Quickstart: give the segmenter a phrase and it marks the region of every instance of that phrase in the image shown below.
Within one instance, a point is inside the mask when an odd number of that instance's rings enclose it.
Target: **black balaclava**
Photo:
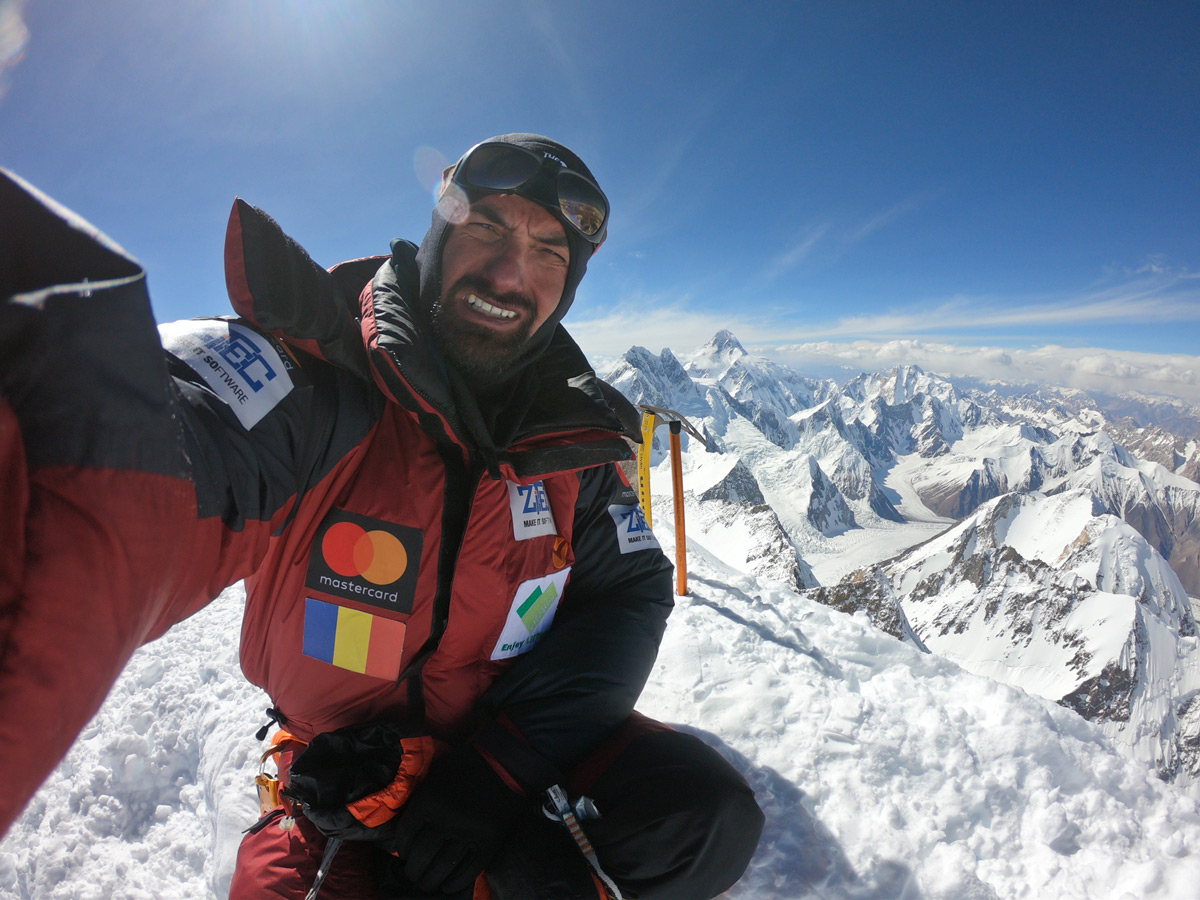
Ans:
[[[547,320],[530,337],[520,355],[505,374],[502,384],[508,384],[542,354],[550,343],[560,322],[571,306],[578,286],[585,273],[588,261],[597,246],[586,240],[563,219],[559,209],[546,206],[563,224],[570,250],[570,258],[563,293],[556,308]],[[442,253],[451,228],[440,203],[433,210],[432,223],[417,252],[416,259],[420,274],[420,311],[428,318],[442,291]],[[563,145],[544,136],[526,133],[512,133],[489,138],[488,142],[511,143],[542,153],[548,153],[565,163],[567,167],[595,181],[589,169],[575,153]],[[486,193],[467,191],[468,201],[473,202]]]

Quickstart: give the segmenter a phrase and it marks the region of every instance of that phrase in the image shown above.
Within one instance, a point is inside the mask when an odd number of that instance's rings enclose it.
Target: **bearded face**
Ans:
[[[453,284],[435,304],[432,310],[434,332],[447,359],[463,374],[475,380],[500,378],[517,360],[534,329],[536,305],[530,296],[515,292],[499,294],[487,280],[478,276],[464,275]],[[496,320],[496,324],[480,320],[484,317]]]
[[[546,209],[515,194],[488,195],[462,209],[452,225],[443,250],[442,271],[443,292],[433,305],[434,332],[446,357],[464,374],[474,379],[495,379],[517,360],[530,337],[554,312],[564,292],[570,252],[562,223]]]

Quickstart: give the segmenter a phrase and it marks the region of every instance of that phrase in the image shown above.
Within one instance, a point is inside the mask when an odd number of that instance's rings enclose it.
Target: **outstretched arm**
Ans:
[[[0,171],[0,479],[0,765],[6,789],[0,793],[0,831],[5,830],[98,707],[133,651],[258,567],[273,531],[283,524],[304,472],[325,464],[322,437],[312,426],[314,405],[334,405],[355,379],[347,374],[304,374],[287,351],[251,329],[223,320],[206,320],[166,332],[177,356],[165,354],[150,309],[143,269],[116,244],[18,179]],[[253,384],[275,384],[270,401],[252,401]]]

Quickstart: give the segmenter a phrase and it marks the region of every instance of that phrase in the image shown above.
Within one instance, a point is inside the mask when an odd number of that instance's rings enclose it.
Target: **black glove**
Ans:
[[[410,736],[410,731],[394,723],[381,721],[357,724],[317,735],[291,765],[288,785],[282,793],[299,806],[307,817],[325,836],[364,841],[382,841],[391,837],[389,818],[394,814],[383,801],[377,804],[368,822],[361,821],[362,811],[356,816],[346,805],[388,791],[400,776],[399,770],[406,753],[422,750],[424,738]],[[421,746],[410,748],[414,741]]]
[[[404,876],[422,891],[450,893],[461,891],[471,886],[508,836],[512,821],[524,810],[532,808],[531,802],[512,791],[474,748],[462,747],[438,758],[397,816],[393,843],[383,845],[404,860]]]

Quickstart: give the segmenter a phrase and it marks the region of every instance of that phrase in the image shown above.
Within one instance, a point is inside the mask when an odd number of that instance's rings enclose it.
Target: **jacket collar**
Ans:
[[[466,448],[502,459],[537,447],[560,446],[566,440],[613,438],[621,439],[620,459],[630,455],[624,436],[637,440],[636,413],[626,399],[598,378],[573,338],[559,325],[545,350],[497,395],[480,401],[445,361],[430,336],[428,323],[414,300],[420,287],[411,244],[395,244],[392,258],[385,262],[360,297],[363,337],[377,383],[394,401],[440,420],[445,435]]]

